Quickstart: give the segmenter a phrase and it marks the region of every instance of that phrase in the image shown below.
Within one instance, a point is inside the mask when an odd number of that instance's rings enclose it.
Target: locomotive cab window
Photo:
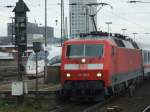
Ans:
[[[68,45],[67,48],[67,54],[66,52],[67,57],[71,58],[86,57],[102,57],[103,55],[103,44],[74,44],[72,45]]]
[[[79,44],[77,45],[68,45],[67,48],[67,57],[81,57],[85,54],[83,52],[84,50],[84,46]]]

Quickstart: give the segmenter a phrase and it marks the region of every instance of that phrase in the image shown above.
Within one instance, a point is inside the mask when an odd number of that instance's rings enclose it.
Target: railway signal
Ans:
[[[22,56],[25,51],[26,49],[27,51],[27,32],[26,34],[27,28],[27,21],[26,12],[30,10],[29,9],[26,4],[25,4],[23,0],[19,0],[16,4],[15,9],[14,7],[13,11],[15,14],[15,46],[17,47],[18,51],[18,81],[23,82],[21,83],[24,83],[23,79],[24,66],[23,65],[22,60]],[[18,104],[22,104],[24,100],[24,92],[23,93],[23,95],[17,97],[17,102]],[[24,91],[24,87],[23,87],[22,87],[23,91]],[[23,84],[23,86],[25,85]]]
[[[24,52],[27,48],[27,32],[26,34],[27,26],[27,21],[26,12],[30,10],[29,9],[23,1],[24,0],[18,0],[20,1],[16,3],[16,7],[14,8],[13,12],[15,12],[15,44],[19,49],[20,51]]]

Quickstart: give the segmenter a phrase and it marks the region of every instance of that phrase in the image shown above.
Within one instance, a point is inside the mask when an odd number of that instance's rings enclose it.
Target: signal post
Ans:
[[[13,11],[15,14],[15,18],[14,16],[15,22],[15,44],[16,48],[18,51],[18,81],[22,83],[23,83],[23,85],[22,96],[21,94],[19,95],[16,94],[17,98],[17,103],[19,104],[23,103],[24,95],[24,85],[23,79],[24,67],[22,61],[22,57],[23,53],[27,50],[27,19],[26,12],[30,10],[29,9],[23,0],[19,0],[16,4],[15,9],[14,7]]]

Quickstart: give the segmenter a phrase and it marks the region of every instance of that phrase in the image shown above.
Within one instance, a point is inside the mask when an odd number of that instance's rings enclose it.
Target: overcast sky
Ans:
[[[105,6],[98,14],[98,28],[99,28],[104,31],[107,31],[107,25],[104,23],[110,21],[112,22],[111,28],[111,32],[113,32],[122,33],[121,28],[127,28],[126,35],[129,35],[133,37],[133,33],[138,33],[137,37],[136,35],[136,40],[150,44],[150,35],[144,33],[150,33],[150,3],[141,3],[131,4],[127,3],[127,0],[98,0],[98,3],[102,1],[110,4],[114,7],[113,8],[112,10],[109,6]],[[40,24],[44,25],[44,0],[24,0],[28,6],[30,10],[28,14],[29,22],[37,22],[35,23]],[[60,36],[60,5],[57,4],[62,0],[47,0],[48,10],[48,25],[54,27],[55,29],[55,36]],[[10,17],[14,16],[11,8],[6,8],[3,6],[10,5],[15,5],[18,0],[0,0],[0,36],[5,36],[7,33],[6,28],[7,30],[7,23],[12,21],[9,17]],[[65,14],[67,17],[69,13],[68,5],[68,1],[70,0],[64,0],[65,2]],[[58,19],[58,25],[56,25],[55,20]],[[142,1],[146,1],[150,2],[150,0],[144,0]]]

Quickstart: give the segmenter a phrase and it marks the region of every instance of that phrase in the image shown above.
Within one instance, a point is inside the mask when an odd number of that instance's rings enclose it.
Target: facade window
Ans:
[[[83,34],[86,30],[86,27],[85,28],[86,24],[85,20],[86,22],[86,17],[83,15],[81,15],[85,13],[84,12],[83,6],[79,5],[75,5],[77,6],[70,6],[70,9],[71,13],[69,13],[73,15],[69,17],[71,17],[71,23],[72,21],[71,26],[72,24],[71,28],[71,32],[72,34],[73,30],[77,29],[81,31]],[[84,4],[91,3],[91,2],[91,0],[69,0],[69,4],[74,3],[83,3]],[[93,30],[93,27],[91,19],[88,19],[88,27],[87,30],[88,28],[90,32],[91,31]],[[93,0],[92,2],[95,2],[96,4],[97,0]],[[95,9],[96,11],[96,8]]]

